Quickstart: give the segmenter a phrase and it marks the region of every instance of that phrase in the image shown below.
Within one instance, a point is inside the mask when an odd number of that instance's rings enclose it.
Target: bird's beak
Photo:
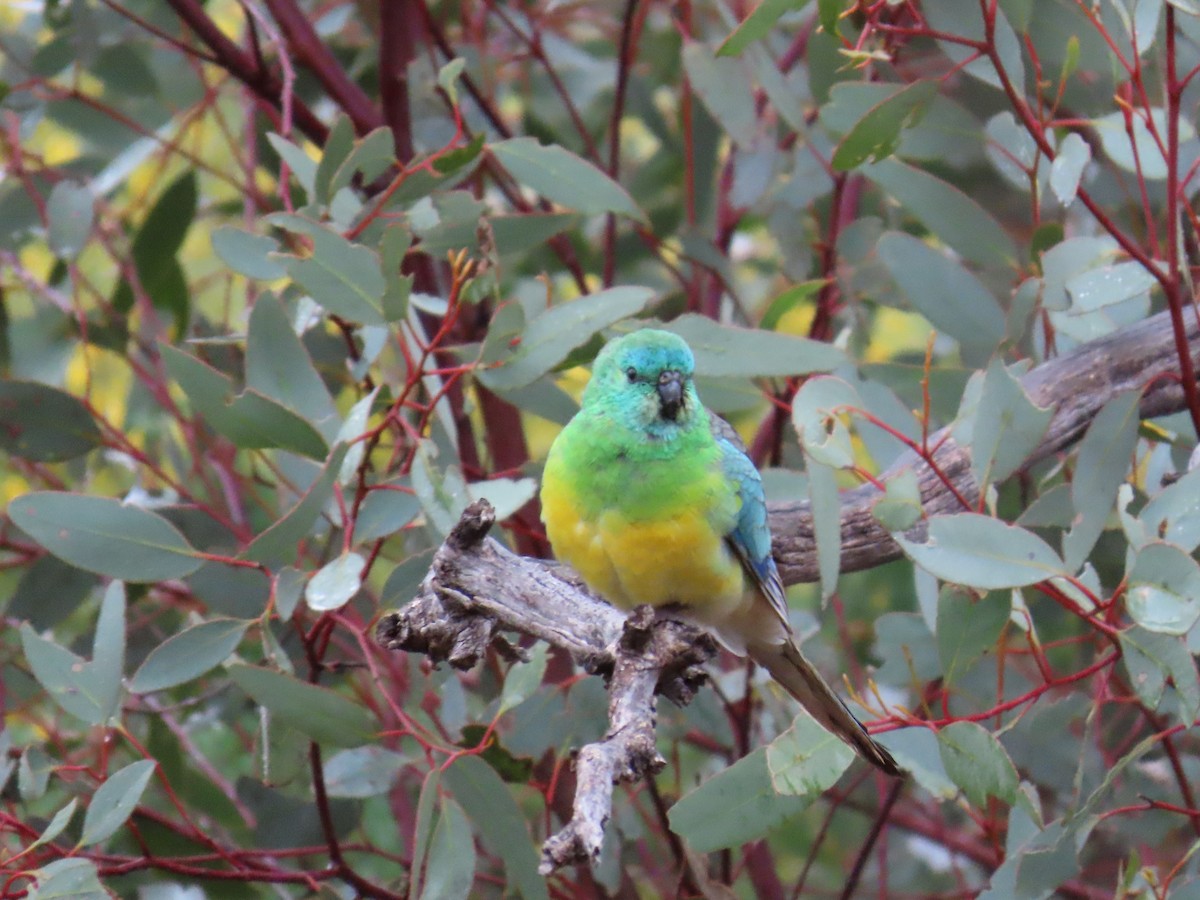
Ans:
[[[664,419],[674,421],[684,405],[685,396],[683,379],[680,372],[668,369],[660,374],[657,385],[657,390],[660,400],[660,411]]]

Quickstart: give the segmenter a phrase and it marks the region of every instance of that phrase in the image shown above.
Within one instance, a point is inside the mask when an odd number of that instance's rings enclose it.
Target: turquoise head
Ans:
[[[656,329],[644,329],[608,342],[596,359],[591,380],[583,393],[584,408],[602,406],[619,424],[655,438],[669,437],[707,420],[693,382],[695,364],[692,352],[685,341],[673,333]]]

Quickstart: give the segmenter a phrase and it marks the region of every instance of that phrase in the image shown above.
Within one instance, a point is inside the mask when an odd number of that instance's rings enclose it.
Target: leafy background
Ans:
[[[617,896],[650,895],[1083,897],[1197,895],[1200,570],[1191,455],[1200,414],[1190,356],[1178,358],[1190,411],[1141,423],[1132,393],[1109,402],[1077,448],[1025,465],[1050,420],[1015,381],[1029,367],[1169,308],[1181,328],[1192,293],[1199,7],[1191,0],[946,0],[528,4],[277,0],[46,0],[1,9],[0,434],[6,514],[0,534],[3,609],[0,849],[4,896]],[[413,596],[435,548],[470,499],[488,496],[521,553],[548,553],[532,498],[548,441],[572,413],[593,352],[640,317],[666,321],[697,348],[703,397],[742,429],[773,500],[811,499],[817,513],[821,582],[789,594],[808,652],[827,673],[845,672],[860,711],[914,777],[896,786],[847,761],[735,659],[690,707],[659,711],[666,771],[619,793],[600,865],[538,876],[537,844],[570,814],[570,750],[604,731],[604,686],[546,647],[460,675],[374,646],[372,623]],[[903,545],[909,559],[838,579],[835,489],[868,481],[945,424],[970,452],[982,497]],[[918,515],[913,481],[895,478],[879,518],[898,533]]]

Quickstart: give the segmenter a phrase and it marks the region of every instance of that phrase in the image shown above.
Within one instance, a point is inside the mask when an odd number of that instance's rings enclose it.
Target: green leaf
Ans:
[[[900,141],[902,131],[918,122],[938,91],[938,81],[923,80],[902,86],[886,99],[870,109],[841,140],[832,157],[831,164],[837,171],[850,171],[869,159],[876,162],[894,153]]]
[[[921,519],[922,511],[919,483],[916,473],[911,469],[905,469],[888,479],[885,485],[885,493],[874,505],[872,509],[873,517],[889,532],[903,532],[914,526]]]
[[[102,436],[86,406],[75,396],[41,383],[26,381],[0,380],[0,450],[15,456],[39,462],[57,462],[81,456],[102,443]]]
[[[1091,147],[1078,133],[1070,132],[1063,140],[1059,146],[1051,168],[1049,182],[1052,190],[1062,206],[1067,207],[1074,201],[1082,175],[1091,157]]]
[[[938,734],[941,756],[947,773],[975,806],[985,808],[988,797],[994,796],[1006,803],[1014,803],[1018,782],[1017,773],[1005,750],[991,733],[974,722],[960,721],[946,726]]]
[[[538,859],[527,825],[510,791],[493,769],[475,755],[461,756],[445,770],[443,778],[446,785],[471,819],[488,851],[504,862],[508,885],[530,900],[549,900],[546,882],[538,872]]]
[[[294,559],[298,545],[311,531],[333,493],[333,486],[347,450],[346,445],[339,444],[334,447],[320,473],[306,493],[291,510],[263,532],[259,534],[240,556],[244,559],[270,564],[282,559]]]
[[[380,243],[381,264],[386,286],[381,302],[385,319],[390,322],[398,321],[407,314],[414,276],[401,274],[405,256],[411,244],[412,237],[408,230],[400,225],[392,225],[384,230]]]
[[[707,46],[695,41],[687,41],[683,49],[682,59],[688,78],[688,85],[721,128],[735,144],[745,146],[751,142],[758,131],[752,82],[746,69],[739,61],[729,58],[716,58]]]
[[[516,179],[554,202],[587,215],[612,212],[641,221],[645,220],[645,216],[624,188],[596,167],[558,145],[542,146],[533,137],[521,137],[490,144],[487,149]]]
[[[1109,265],[1101,266],[1075,276],[1066,282],[1066,288],[1071,300],[1071,314],[1081,315],[1117,305],[1137,297],[1147,297],[1157,283],[1155,277],[1139,262],[1127,261]]]
[[[37,800],[45,795],[55,765],[55,761],[37,745],[30,745],[21,753],[18,768],[18,787],[22,800],[29,802]]]
[[[774,331],[785,314],[798,307],[815,296],[828,283],[826,279],[813,279],[796,284],[788,288],[771,300],[759,324],[759,328],[765,331]]]
[[[35,679],[64,710],[90,725],[99,725],[105,721],[105,698],[94,694],[87,673],[88,663],[77,655],[49,640],[38,636],[27,623],[22,623],[20,627],[23,652]]]
[[[1011,594],[996,592],[977,599],[972,593],[953,586],[944,586],[939,593],[936,634],[943,675],[947,685],[953,685],[963,673],[988,651],[994,647],[1009,620],[1012,611]]]
[[[957,188],[917,167],[889,158],[865,167],[863,173],[907,209],[937,238],[960,253],[966,260],[987,266],[1009,267],[1020,257],[1014,240],[998,221],[975,200]]]
[[[233,619],[216,619],[192,626],[166,640],[153,649],[135,673],[130,683],[130,690],[135,693],[147,693],[183,684],[199,677],[224,662],[236,649],[250,623],[246,621]]]
[[[840,572],[841,546],[840,503],[834,469],[810,456],[807,460],[808,490],[813,518],[822,601],[827,600],[835,593]]]
[[[337,752],[324,762],[324,773],[327,794],[332,797],[353,798],[365,798],[382,795],[388,791],[395,782],[401,768],[411,762],[408,756],[374,745],[369,745]]]
[[[502,521],[515,513],[536,496],[538,489],[538,481],[532,478],[494,478],[467,484],[467,491],[472,501],[483,498],[487,499],[494,507],[497,521]]]
[[[1119,487],[1124,482],[1132,464],[1132,454],[1137,441],[1140,391],[1127,391],[1108,401],[1092,421],[1080,445],[1071,486],[1071,496],[1076,514],[1072,530],[1063,537],[1063,554],[1067,567],[1073,571],[1082,565],[1103,531],[1109,515],[1113,509]]]
[[[933,326],[959,341],[967,352],[978,355],[990,354],[1006,335],[1005,316],[993,295],[977,278],[947,254],[906,233],[888,232],[880,238],[877,247],[879,257],[914,308],[928,319]]]
[[[1194,551],[1200,544],[1200,510],[1194,501],[1200,490],[1200,469],[1194,469],[1173,484],[1166,487],[1149,501],[1137,516],[1147,533],[1155,534],[1188,552]]]
[[[547,665],[547,644],[539,642],[531,649],[529,661],[513,664],[506,673],[496,717],[501,716],[518,706],[533,695],[541,685]]]
[[[281,161],[287,164],[293,176],[304,189],[307,195],[311,197],[315,196],[314,186],[317,168],[317,163],[302,149],[276,133],[267,133],[267,140],[279,156]]]
[[[1200,714],[1200,687],[1195,663],[1182,638],[1149,631],[1134,625],[1119,634],[1122,651],[1122,662],[1128,674],[1130,683],[1139,698],[1149,709],[1156,710],[1162,700],[1168,679],[1172,680],[1180,705],[1182,723],[1189,728]]]
[[[679,799],[667,813],[671,829],[685,839],[692,850],[702,853],[733,847],[761,838],[808,807],[814,798],[810,796],[781,795],[774,789],[767,761],[767,748],[758,748],[732,765],[713,776]]]
[[[420,503],[413,492],[377,485],[370,489],[359,508],[354,525],[353,540],[355,544],[362,544],[395,533],[411,523],[421,511]]]
[[[188,317],[189,295],[187,283],[176,256],[196,215],[197,205],[197,186],[195,170],[190,169],[169,185],[158,198],[139,229],[132,245],[132,255],[139,281],[155,308],[170,312],[175,318],[177,331],[183,333]],[[112,300],[119,311],[127,311],[133,306],[133,293],[127,282],[121,282]]]
[[[242,449],[259,449],[276,448],[288,450],[316,459],[324,459],[327,452],[325,440],[312,424],[288,408],[250,388],[234,396],[233,380],[197,359],[167,344],[158,344],[168,373],[180,386],[191,402],[196,413],[210,426]]]
[[[957,0],[933,0],[922,5],[922,13],[931,29],[944,34],[958,35],[973,41],[984,41],[986,37],[982,12],[978,4],[962,3]],[[1023,94],[1025,86],[1024,66],[1021,41],[1001,8],[991,7],[991,12],[994,17],[994,43],[1003,68],[1018,94]],[[957,66],[962,65],[964,71],[999,90],[1003,90],[1003,83],[989,55],[977,53],[972,46],[950,41],[939,41],[938,46]]]
[[[828,35],[834,38],[838,36],[838,28],[840,17],[843,11],[844,0],[818,0],[818,17],[822,30]]]
[[[296,215],[274,214],[266,218],[269,223],[309,237],[313,244],[311,254],[303,257],[290,255],[282,256],[289,275],[318,304],[331,313],[354,322],[369,325],[385,325],[382,302],[386,287],[378,255],[368,247],[351,242],[336,232]]]
[[[925,160],[957,169],[974,164],[984,151],[984,136],[977,117],[951,97],[939,92],[931,100],[920,115],[919,121],[911,121],[898,133],[894,156],[911,160]],[[830,102],[820,108],[819,122],[834,135],[846,135],[875,107],[888,100],[901,85],[893,82],[873,82],[849,81],[834,85],[830,93]]]
[[[370,741],[376,730],[374,719],[365,708],[344,696],[327,688],[301,681],[292,676],[274,670],[237,663],[228,667],[232,680],[257,703],[266,708],[274,717],[319,743],[345,747],[362,745]]]
[[[54,555],[79,568],[131,582],[154,582],[184,577],[197,569],[203,562],[176,527],[160,516],[143,508],[125,505],[114,499],[62,492],[48,491],[22,495],[10,503],[8,513],[13,522]]]
[[[382,607],[387,608],[402,605],[414,597],[431,566],[434,551],[430,549],[411,556],[397,565],[389,575],[381,592],[380,603]]]
[[[436,800],[440,797],[441,769],[435,768],[426,775],[418,798],[413,833],[413,865],[408,893],[408,897],[420,897],[423,884],[424,863],[428,855],[428,846],[432,836],[435,824],[434,811]]]
[[[495,241],[497,253],[502,257],[511,256],[542,248],[551,238],[576,225],[580,216],[570,213],[541,213],[533,212],[507,215],[490,215],[488,219]]]
[[[122,682],[126,651],[126,592],[123,582],[114,580],[108,586],[102,599],[93,645],[92,661],[85,669],[90,692],[96,698],[103,720],[107,721],[119,712],[122,695]]]
[[[111,895],[100,883],[96,862],[80,857],[63,857],[36,869],[37,886],[28,893],[29,900],[110,900]]]
[[[314,177],[314,199],[319,203],[328,204],[334,195],[331,185],[335,174],[348,157],[353,148],[355,134],[353,125],[346,114],[338,114],[329,131]]]
[[[792,408],[792,420],[806,455],[820,465],[835,468],[846,468],[854,465],[854,450],[851,435],[841,418],[864,406],[855,388],[842,379],[830,376],[811,378],[804,383],[794,398]],[[834,506],[824,512],[834,511],[834,523],[839,519]]]
[[[419,442],[414,455],[411,476],[414,491],[425,513],[427,524],[438,534],[443,537],[449,533],[470,501],[465,480],[456,465],[438,465],[439,449],[432,440],[424,439]]]
[[[74,260],[89,238],[94,220],[94,198],[91,191],[87,186],[64,180],[55,185],[46,202],[46,211],[48,222],[48,242],[54,253],[62,259]]]
[[[367,442],[364,438],[368,431],[369,416],[380,389],[378,386],[353,404],[337,431],[334,440],[345,442],[347,447],[346,455],[339,470],[337,481],[346,486],[356,479],[366,453]]]
[[[245,369],[246,385],[302,417],[328,440],[332,440],[337,431],[340,420],[336,407],[307,350],[294,330],[281,302],[273,293],[260,294],[256,300],[250,316],[247,340]]]
[[[845,354],[831,344],[785,334],[719,324],[708,317],[696,314],[685,314],[664,325],[663,329],[676,333],[687,341],[696,356],[696,373],[708,377],[767,377],[809,374],[830,371],[847,362]]]
[[[549,308],[531,322],[522,333],[519,346],[496,368],[477,370],[477,378],[491,390],[507,390],[528,385],[549,372],[565,360],[572,351],[588,343],[597,332],[619,321],[642,311],[655,295],[650,288],[626,286],[606,290]]]
[[[766,763],[774,789],[780,794],[796,796],[817,796],[836,783],[854,760],[854,753],[846,744],[819,725],[811,715],[802,710],[789,728],[773,740],[766,748]]]
[[[1052,576],[1067,574],[1061,561],[1051,547],[1033,533],[991,517],[972,513],[935,516],[929,520],[929,534],[925,543],[912,542],[901,535],[892,535],[911,559],[931,574],[946,581],[986,589],[1017,587],[1036,583]]]
[[[285,566],[277,572],[274,585],[275,597],[275,609],[280,619],[286,621],[291,618],[297,606],[305,588],[307,577],[302,571],[293,567]]]
[[[1126,607],[1131,617],[1137,624],[1150,631],[1176,635],[1186,635],[1200,618],[1200,567],[1190,555],[1178,547],[1164,542],[1153,541],[1139,549],[1128,576],[1128,585],[1126,591]]]
[[[910,727],[877,735],[874,737],[891,752],[903,770],[911,774],[918,785],[939,800],[952,800],[958,792],[958,788],[948,776],[942,759],[938,737],[933,730],[923,727]]]
[[[988,366],[971,432],[970,443],[972,469],[979,484],[1002,481],[1019,468],[1044,435],[1053,416],[1053,407],[1039,407],[1030,400],[1019,381],[1005,366],[1002,360],[994,359]]]
[[[396,162],[391,129],[382,125],[355,142],[352,150],[338,167],[329,183],[328,191],[331,198],[341,189],[350,186],[356,174],[361,173],[363,183],[369,184],[386,172]]]
[[[156,761],[144,758],[133,763],[112,774],[96,791],[86,811],[82,832],[78,846],[83,847],[100,843],[116,832],[126,821],[134,810],[155,770]]]
[[[72,798],[67,805],[59,809],[40,835],[27,849],[31,849],[54,841],[68,826],[73,816],[78,803],[78,798]]]
[[[217,256],[233,270],[250,278],[270,281],[285,277],[287,269],[272,255],[278,253],[279,247],[276,241],[269,236],[253,234],[231,226],[221,226],[211,233],[212,247]]]
[[[321,612],[339,609],[352,599],[362,585],[362,573],[366,566],[366,561],[360,554],[349,552],[341,555],[325,565],[315,573],[308,583],[305,593],[306,604],[312,609]]]
[[[421,900],[465,900],[469,896],[473,885],[476,861],[474,842],[469,822],[460,805],[448,797],[442,797],[440,801],[440,814],[430,842],[429,851],[425,864],[425,878],[420,896]]]
[[[922,616],[916,613],[886,613],[875,620],[876,641],[875,652],[882,662],[876,673],[877,680],[881,683],[919,690],[922,684],[941,676],[940,662],[934,637]]]
[[[449,61],[438,70],[437,77],[437,84],[447,95],[452,105],[458,106],[457,81],[461,76],[466,64],[465,60],[459,56]]]
[[[1125,112],[1117,111],[1093,120],[1092,124],[1099,135],[1105,155],[1114,163],[1125,170],[1150,180],[1162,180],[1168,176],[1167,163],[1157,141],[1140,113],[1131,116],[1132,142],[1127,128]],[[1159,136],[1167,134],[1167,116],[1164,109],[1155,107],[1148,110],[1156,132]],[[1185,115],[1178,118],[1179,140],[1183,144],[1195,137],[1195,129]]]
[[[758,4],[733,32],[722,43],[716,52],[718,57],[739,55],[748,45],[767,36],[778,20],[786,13],[801,10],[810,0],[762,0]]]

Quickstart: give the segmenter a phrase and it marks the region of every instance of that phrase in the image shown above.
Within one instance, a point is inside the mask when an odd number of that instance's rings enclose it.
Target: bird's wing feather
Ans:
[[[786,630],[790,632],[788,606],[782,582],[771,553],[771,539],[765,497],[759,472],[747,454],[743,442],[731,426],[717,415],[710,413],[712,432],[721,452],[721,464],[726,478],[736,485],[741,503],[738,517],[733,529],[725,537],[727,543]]]

